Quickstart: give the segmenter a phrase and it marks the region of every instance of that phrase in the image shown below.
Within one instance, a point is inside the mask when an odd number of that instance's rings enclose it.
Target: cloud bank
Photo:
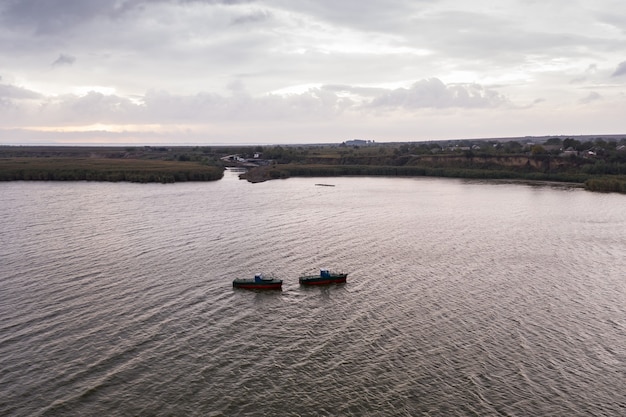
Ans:
[[[615,110],[626,106],[626,30],[626,11],[618,0],[581,0],[576,8],[562,0],[547,3],[510,0],[498,3],[451,0],[332,1],[236,0],[119,0],[111,3],[94,0],[0,0],[0,55],[11,57],[0,65],[0,143],[19,143],[27,135],[73,140],[82,132],[89,139],[95,131],[144,142],[149,137],[176,142],[330,142],[357,137],[379,140],[421,140],[457,137],[487,137],[556,134],[623,133],[622,116]]]

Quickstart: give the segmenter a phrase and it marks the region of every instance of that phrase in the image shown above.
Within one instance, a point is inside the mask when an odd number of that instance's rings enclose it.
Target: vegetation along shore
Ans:
[[[0,146],[0,180],[79,180],[153,182],[208,181],[222,178],[225,167],[241,167],[247,170],[239,176],[251,182],[256,182],[300,176],[315,177],[350,176],[419,176],[561,182],[575,184],[591,191],[626,193],[626,136],[560,137],[396,143],[378,143],[362,140],[347,141],[340,144],[253,146],[137,147],[114,147]]]
[[[136,148],[96,147],[46,147],[2,146],[0,150],[0,180],[9,181],[13,180],[94,181],[105,181],[116,182],[120,181],[145,183],[152,182],[169,183],[187,181],[205,181],[218,180],[223,177],[224,168],[222,164],[201,153],[191,152],[184,148],[173,149],[144,147]]]

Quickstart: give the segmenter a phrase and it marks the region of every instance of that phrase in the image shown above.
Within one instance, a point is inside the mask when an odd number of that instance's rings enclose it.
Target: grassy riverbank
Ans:
[[[171,154],[167,152],[157,152],[124,148],[20,147],[3,147],[0,151],[0,181],[29,180],[42,181],[104,181],[117,182],[121,181],[146,183],[150,182],[169,183],[187,181],[209,181],[222,179],[224,168],[214,160],[193,158],[186,154]]]
[[[600,139],[595,142],[583,143],[576,141],[554,141],[523,145],[517,142],[501,142],[477,141],[459,146],[455,144],[444,146],[437,144],[369,144],[363,147],[299,147],[271,149],[265,153],[274,156],[271,164],[251,169],[240,177],[251,182],[259,182],[267,180],[302,176],[310,177],[357,176],[399,176],[404,177],[417,176],[559,182],[576,184],[590,191],[626,193],[626,153],[618,142],[608,143]],[[565,151],[563,145],[568,145]]]
[[[0,180],[27,180],[78,181],[82,180],[91,181],[106,181],[117,182],[121,181],[146,183],[151,182],[169,183],[185,181],[207,181],[220,179],[223,175],[223,169],[217,167],[188,162],[137,160],[94,159],[60,158],[13,158],[0,161]]]
[[[124,147],[40,147],[0,146],[0,180],[76,180],[153,182],[208,181],[222,178],[225,165],[248,169],[240,178],[255,182],[299,176],[314,177],[355,176],[417,176],[559,182],[575,184],[591,191],[626,193],[626,134],[625,137],[592,138],[584,142],[571,138],[553,138],[543,141],[488,140],[402,143],[371,143],[361,146],[341,144],[284,146]]]
[[[415,177],[422,176],[433,177],[479,179],[495,179],[514,180],[559,182],[576,184],[590,191],[626,193],[626,175],[613,175],[599,176],[571,170],[567,172],[552,172],[530,171],[500,168],[477,168],[417,166],[371,166],[353,165],[347,166],[286,164],[267,167],[254,168],[240,177],[254,183],[272,179],[283,179],[291,177],[326,177],[349,176],[384,176]]]

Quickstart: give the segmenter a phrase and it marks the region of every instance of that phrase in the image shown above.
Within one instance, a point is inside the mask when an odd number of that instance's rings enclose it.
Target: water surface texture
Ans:
[[[25,416],[626,416],[626,195],[588,193],[578,189],[437,179],[361,178],[291,179],[251,185],[228,172],[221,182],[162,184],[14,182],[0,185],[0,415]],[[233,277],[251,277],[259,271],[284,279],[283,291],[261,292],[232,289]],[[298,275],[316,272],[321,266],[349,272],[348,283],[320,288],[300,287]],[[331,183],[335,187],[318,187],[319,182]]]

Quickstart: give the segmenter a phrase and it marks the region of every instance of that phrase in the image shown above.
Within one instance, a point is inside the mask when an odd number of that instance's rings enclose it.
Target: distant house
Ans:
[[[344,142],[346,146],[363,146],[370,145],[374,143],[374,141],[368,140],[356,139],[352,139],[354,140],[349,140],[345,142]]]
[[[561,150],[561,146],[559,145],[549,145],[543,144],[545,145],[542,145],[545,151],[552,152]]]
[[[571,147],[569,147],[560,154],[561,157],[574,156],[578,156],[578,151],[575,150]]]
[[[241,155],[234,154],[232,155],[228,155],[221,158],[222,160],[227,161],[245,162],[245,159],[240,156]]]

